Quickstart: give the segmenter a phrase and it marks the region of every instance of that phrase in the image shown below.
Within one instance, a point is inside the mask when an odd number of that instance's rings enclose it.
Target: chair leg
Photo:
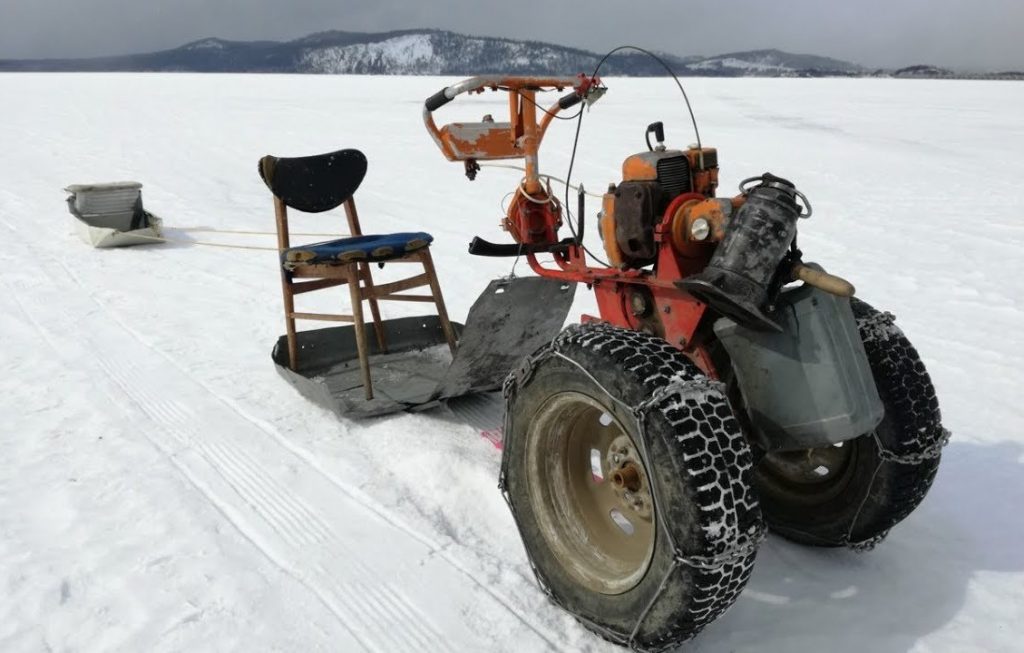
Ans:
[[[368,356],[368,348],[366,340],[362,307],[362,293],[359,278],[358,266],[354,264],[348,266],[348,274],[356,341],[366,399],[372,399],[373,395]]]
[[[454,356],[457,347],[455,333],[449,319],[432,259],[428,248],[423,248],[420,252],[420,259],[428,276],[431,292],[443,330],[451,352]]]
[[[288,348],[289,369],[296,371],[298,361],[296,332],[294,314],[295,310],[294,305],[294,295],[289,277],[288,272],[282,269],[282,286]]]
[[[378,302],[376,298],[372,297],[374,290],[374,285],[369,264],[362,262],[359,266],[359,270],[361,274],[365,275],[366,286],[371,295],[369,300],[371,314],[373,321],[376,339],[379,351],[383,353],[387,353],[387,346],[382,321],[380,315]]]

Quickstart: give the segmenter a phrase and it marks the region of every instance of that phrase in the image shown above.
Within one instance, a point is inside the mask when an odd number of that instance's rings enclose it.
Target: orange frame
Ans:
[[[509,121],[498,123],[487,117],[478,123],[453,123],[437,128],[429,101],[422,112],[425,126],[446,158],[451,161],[467,161],[523,158],[526,176],[509,207],[505,225],[518,243],[557,244],[557,231],[562,222],[561,208],[557,201],[540,202],[536,199],[548,199],[539,170],[539,148],[549,125],[563,107],[558,101],[546,110],[538,123],[537,91],[572,89],[582,100],[600,80],[582,75],[576,78],[506,77],[475,77],[444,89],[444,103],[463,93],[481,93],[487,89],[508,91],[509,95]],[[683,268],[672,244],[672,220],[682,200],[704,199],[700,194],[689,194],[679,198],[668,207],[656,232],[659,250],[655,271],[587,266],[585,250],[578,242],[550,253],[555,267],[545,267],[533,253],[525,254],[531,269],[540,276],[584,283],[595,291],[602,320],[621,327],[635,329],[643,328],[630,307],[630,295],[639,287],[646,287],[661,337],[680,349],[712,378],[718,377],[710,356],[695,336],[706,307],[673,283],[694,272]],[[584,315],[584,322],[600,319]]]

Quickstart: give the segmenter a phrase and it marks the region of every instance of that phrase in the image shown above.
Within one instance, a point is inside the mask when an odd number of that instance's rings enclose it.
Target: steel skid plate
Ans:
[[[353,325],[298,332],[298,369],[288,369],[287,338],[281,335],[271,354],[279,373],[310,400],[342,416],[357,418],[377,416],[407,410],[422,410],[435,406],[445,399],[498,389],[507,374],[521,359],[555,337],[563,326],[575,293],[575,284],[536,277],[493,280],[472,306],[464,326],[453,322],[460,339],[454,358],[450,353],[437,316],[407,317],[383,321],[388,352],[379,351],[371,323],[364,326],[369,350],[374,399],[365,400]]]

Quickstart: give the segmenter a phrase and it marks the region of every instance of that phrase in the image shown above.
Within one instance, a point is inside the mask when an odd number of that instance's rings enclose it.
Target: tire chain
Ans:
[[[851,536],[865,504],[870,496],[878,473],[884,464],[889,463],[904,465],[920,465],[941,456],[942,451],[953,436],[948,429],[942,428],[940,438],[920,451],[906,454],[898,454],[886,448],[878,437],[877,432],[872,430],[871,434],[876,446],[879,460],[858,510],[853,517],[845,535],[841,540],[827,543],[838,546],[842,546],[859,553],[864,553],[872,550],[888,536],[889,528],[867,539],[854,541]],[[870,339],[886,340],[897,335],[903,337],[902,332],[895,323],[895,315],[890,312],[875,312],[871,316],[857,316],[858,330],[867,328]]]
[[[608,641],[644,653],[659,653],[680,644],[676,641],[649,646],[639,644],[636,638],[647,616],[663,593],[672,574],[682,565],[705,571],[719,569],[754,553],[766,537],[767,529],[762,522],[749,533],[740,533],[731,546],[715,556],[685,556],[666,529],[673,551],[673,559],[656,592],[629,634],[616,631],[572,612],[554,593],[534,561],[530,551],[526,549],[528,562],[540,587],[550,600]],[[520,365],[507,376],[502,389],[505,400],[510,402],[521,386],[529,381],[539,363],[546,358],[554,356],[573,364],[613,401],[624,407],[637,420],[639,448],[645,466],[651,468],[644,441],[645,431],[644,424],[647,412],[669,397],[698,395],[707,390],[718,390],[724,395],[724,386],[720,382],[705,378],[694,381],[676,381],[659,389],[646,400],[635,406],[627,405],[612,394],[576,361],[558,351],[560,341],[564,335],[564,330],[550,343],[525,358]],[[521,538],[522,532],[519,518],[507,487],[506,480],[509,458],[506,451],[502,458],[498,487],[512,514]],[[656,487],[652,485],[653,501],[660,523],[664,524]],[[509,413],[505,411],[504,430],[507,435],[510,431]]]
[[[885,461],[906,465],[920,465],[927,461],[940,457],[943,449],[949,442],[952,436],[951,432],[948,429],[942,428],[942,437],[938,440],[919,452],[907,454],[897,454],[885,448],[878,439],[877,434],[872,434],[875,440],[880,458]]]
[[[637,644],[636,637],[647,615],[662,593],[670,576],[680,564],[703,570],[717,569],[753,553],[766,537],[766,530],[762,527],[752,534],[741,534],[730,548],[716,556],[684,556],[673,541],[674,559],[656,593],[629,635],[615,631],[584,618],[574,615],[607,640],[634,650],[649,652],[663,651],[672,646],[642,647]],[[884,463],[919,465],[938,457],[951,438],[951,432],[943,427],[941,438],[921,451],[908,454],[897,454],[885,448],[873,432],[880,460],[864,498],[843,539],[834,543],[859,553],[871,551],[889,534],[888,529],[870,538],[854,541],[850,537],[874,483],[874,479]],[[503,397],[510,401],[518,389],[528,382],[537,366],[543,359],[555,355],[577,366],[611,399],[622,404],[575,361],[557,351],[559,335],[549,344],[525,358],[520,365],[507,376],[503,384]],[[635,417],[642,437],[644,433],[643,423],[647,412],[669,396],[695,394],[702,390],[722,390],[722,383],[708,379],[696,381],[676,382],[662,388],[645,401],[635,406],[624,406]],[[867,325],[875,327],[876,333],[888,335],[899,328],[895,326],[895,315],[886,311],[867,318]],[[506,485],[508,456],[503,456],[498,487],[504,498],[522,535],[517,514]],[[552,602],[566,610],[565,605],[555,596],[527,550],[528,562],[542,590]],[[509,433],[509,417],[506,412],[504,428]],[[659,505],[655,495],[655,506]]]

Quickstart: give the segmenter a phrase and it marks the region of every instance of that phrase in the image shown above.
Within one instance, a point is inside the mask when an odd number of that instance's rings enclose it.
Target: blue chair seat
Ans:
[[[345,238],[289,248],[281,253],[281,261],[284,268],[290,270],[303,265],[325,264],[332,265],[342,265],[361,261],[374,262],[386,261],[400,258],[406,254],[429,246],[433,239],[430,234],[423,232],[411,232],[380,235],[365,235]]]

